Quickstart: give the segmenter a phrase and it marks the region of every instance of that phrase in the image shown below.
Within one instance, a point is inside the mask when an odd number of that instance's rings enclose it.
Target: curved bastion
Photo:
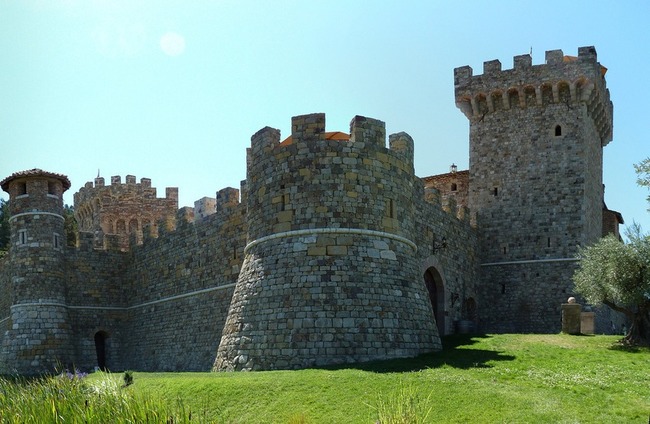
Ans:
[[[350,134],[325,132],[325,114],[312,114],[292,118],[292,135],[280,143],[280,131],[267,127],[252,136],[247,169],[247,242],[244,259],[227,317],[214,366],[214,370],[237,370],[286,369],[412,356],[439,349],[440,341],[426,287],[422,284],[420,265],[417,260],[416,207],[413,199],[419,199],[421,182],[413,172],[413,140],[405,133],[391,135],[386,149],[385,125],[381,121],[358,116],[351,121]]]

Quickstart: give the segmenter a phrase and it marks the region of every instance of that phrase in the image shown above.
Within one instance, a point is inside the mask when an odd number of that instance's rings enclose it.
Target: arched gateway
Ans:
[[[433,310],[438,330],[440,337],[448,333],[446,331],[445,312],[444,308],[445,304],[445,292],[443,279],[440,273],[436,267],[430,266],[424,273],[424,280]]]

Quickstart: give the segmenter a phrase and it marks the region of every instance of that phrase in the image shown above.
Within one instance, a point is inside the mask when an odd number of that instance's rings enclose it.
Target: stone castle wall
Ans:
[[[177,189],[168,187],[165,199],[158,199],[149,179],[113,177],[110,187],[99,177],[75,194],[75,207],[81,230],[78,248],[64,247],[61,194],[70,186],[66,176],[35,170],[15,174],[0,183],[11,194],[12,234],[10,255],[0,262],[0,372],[31,373],[54,369],[55,364],[89,369],[98,366],[112,370],[178,371],[284,369],[410,356],[440,349],[440,336],[456,332],[459,320],[483,332],[557,332],[560,327],[560,306],[572,293],[576,249],[594,241],[621,216],[603,213],[602,148],[612,137],[612,107],[594,48],[581,48],[576,59],[557,51],[547,52],[547,64],[532,66],[530,55],[516,56],[514,69],[502,70],[499,61],[485,62],[483,75],[474,76],[469,66],[454,70],[457,105],[470,120],[470,169],[421,179],[413,174],[414,141],[405,132],[386,136],[384,122],[359,116],[352,120],[349,133],[326,133],[324,113],[293,117],[291,136],[280,143],[280,131],[266,127],[253,136],[246,156],[247,176],[240,190],[228,188],[177,211]],[[610,332],[616,321],[597,314],[598,332]]]
[[[477,228],[470,222],[470,212],[467,208],[456,205],[454,197],[450,197],[443,206],[439,191],[426,188],[422,196],[418,194],[417,199],[423,199],[416,204],[416,227],[418,231],[415,239],[418,246],[417,258],[421,266],[420,274],[421,279],[426,271],[433,268],[439,273],[442,280],[443,296],[443,309],[435,318],[440,321],[438,325],[444,335],[457,332],[456,323],[461,320],[473,321],[474,329],[479,329],[480,321],[474,311],[467,311],[467,306],[475,302],[479,302],[478,289],[476,282],[479,281],[479,272]],[[438,249],[433,254],[433,244],[434,238],[439,245],[444,238],[446,247]],[[475,304],[474,309],[490,303]]]
[[[223,202],[215,213],[192,224],[180,216],[176,230],[145,241],[144,245],[132,250],[132,264],[126,275],[131,295],[129,300],[130,316],[124,350],[131,353],[130,358],[124,362],[127,368],[150,370],[179,370],[204,371],[210,369],[214,359],[237,277],[242,263],[245,240],[244,213],[246,208],[238,203],[228,203]]]
[[[244,243],[243,207],[228,197],[229,203],[224,201],[216,212],[194,222],[191,211],[186,208],[180,210],[176,219],[177,225],[174,230],[165,230],[162,222],[153,236],[145,236],[143,244],[132,246],[130,251],[92,249],[93,234],[81,233],[82,246],[76,250],[72,249],[67,260],[69,291],[75,294],[68,299],[75,340],[75,365],[85,369],[94,367],[97,362],[94,335],[101,331],[106,337],[106,368],[113,370],[129,369],[171,371],[196,371],[209,369],[215,356],[219,338],[241,262]],[[239,195],[237,190],[226,189],[223,193]]]

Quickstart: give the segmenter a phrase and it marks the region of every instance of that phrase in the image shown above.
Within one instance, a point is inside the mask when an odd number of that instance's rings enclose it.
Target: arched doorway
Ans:
[[[445,292],[442,278],[436,267],[429,267],[424,274],[424,279],[433,310],[440,337],[441,336],[445,335],[445,313],[444,309],[445,303]]]
[[[104,331],[100,331],[95,334],[94,338],[95,344],[98,368],[103,371],[106,371],[106,339],[108,338],[108,334]]]

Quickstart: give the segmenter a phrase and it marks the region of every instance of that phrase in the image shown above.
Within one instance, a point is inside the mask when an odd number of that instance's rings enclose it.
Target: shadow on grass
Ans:
[[[443,350],[438,352],[427,353],[414,358],[399,359],[350,364],[344,364],[322,367],[326,369],[355,369],[379,373],[410,372],[446,366],[462,369],[479,368],[491,368],[490,361],[513,361],[516,356],[504,354],[498,351],[471,348],[471,346],[491,336],[485,335],[450,335],[442,338]]]
[[[616,342],[607,348],[609,350],[620,351],[630,353],[646,353],[646,354],[650,353],[650,347],[637,345],[633,345],[626,342],[624,338]]]

